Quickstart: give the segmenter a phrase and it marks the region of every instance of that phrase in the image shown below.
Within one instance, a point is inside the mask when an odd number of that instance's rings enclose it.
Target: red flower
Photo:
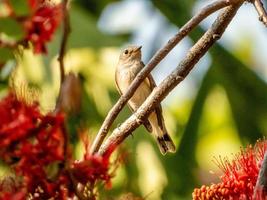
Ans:
[[[85,152],[84,157],[82,161],[75,161],[72,165],[71,167],[72,173],[77,181],[85,185],[85,184],[89,183],[93,186],[97,181],[101,180],[104,181],[107,187],[111,187],[111,175],[109,172],[110,164],[109,160],[110,156],[110,154],[103,156],[102,156],[98,154],[91,154],[90,151],[90,147],[88,139],[85,135],[81,135],[82,140],[84,143],[85,148]]]
[[[110,150],[104,155],[99,155],[98,153],[92,154],[90,152],[90,146],[89,141],[87,136],[82,133],[80,136],[82,141],[83,141],[85,149],[83,160],[74,162],[71,167],[71,172],[74,176],[77,181],[85,185],[89,182],[92,186],[93,185],[98,181],[104,181],[106,188],[111,188],[111,178],[113,177],[118,164],[123,161],[121,156],[120,156],[112,163],[110,163],[110,158],[111,154],[115,148],[110,148]]]
[[[19,191],[14,193],[9,192],[5,192],[0,194],[0,199],[3,200],[25,200],[26,198],[26,192],[22,190],[23,191]]]
[[[267,149],[267,141],[258,141],[254,147],[249,146],[236,155],[234,160],[230,162],[229,160],[225,159],[224,160],[220,159],[218,162],[218,166],[220,167],[224,174],[220,178],[222,182],[209,186],[202,186],[201,188],[195,189],[192,195],[194,200],[205,200],[218,199],[249,200],[253,199],[253,194],[259,172],[264,155],[264,153]]]
[[[12,167],[17,176],[22,178],[22,182],[18,193],[5,190],[8,187],[0,187],[1,199],[19,199],[22,195],[21,191],[25,191],[27,194],[34,194],[38,193],[40,199],[48,199],[52,197],[62,200],[73,195],[70,178],[64,169],[63,171],[59,164],[63,162],[67,158],[66,145],[66,134],[64,126],[64,119],[62,115],[51,115],[53,114],[42,115],[39,110],[37,104],[29,105],[24,102],[17,99],[13,93],[10,93],[7,97],[0,101],[0,111],[1,115],[0,122],[0,158],[8,164],[12,164]],[[49,178],[48,168],[54,166],[57,171],[56,178],[53,182],[51,178]]]
[[[29,8],[30,6],[31,10],[35,11],[33,10],[35,10],[43,4],[45,0],[28,0]]]
[[[5,0],[6,5],[9,9],[9,17],[13,18],[19,22],[23,26],[25,34],[24,38],[20,42],[21,44],[25,44],[25,42],[31,42],[34,48],[35,53],[47,53],[46,47],[46,43],[50,41],[57,28],[59,25],[62,18],[62,8],[61,4],[54,4],[47,0],[28,0],[28,5],[30,12],[28,16],[18,17],[14,11],[12,5],[9,0]]]
[[[10,166],[19,181],[17,185],[11,184],[4,184],[10,187],[2,187],[0,182],[0,199],[5,199],[9,200],[18,199],[48,199],[52,198],[58,200],[66,200],[73,197],[75,193],[75,187],[78,187],[77,181],[83,186],[83,192],[92,196],[92,200],[97,194],[94,193],[95,183],[104,182],[107,187],[111,187],[111,178],[120,159],[113,163],[114,170],[111,172],[110,155],[115,148],[111,148],[105,155],[89,154],[89,143],[85,140],[86,151],[82,161],[78,161],[70,162],[71,158],[67,152],[67,134],[64,125],[64,117],[60,114],[48,114],[44,115],[40,113],[37,103],[33,104],[28,104],[22,100],[18,100],[14,94],[10,93],[8,96],[0,101],[0,111],[1,115],[0,122],[0,159]],[[91,193],[86,193],[89,184]],[[51,168],[53,173],[50,173]]]
[[[46,53],[46,49],[45,44],[52,39],[52,37],[60,22],[62,18],[62,8],[61,4],[57,5],[50,5],[45,4],[37,9],[34,13],[32,17],[25,21],[24,26],[27,34],[26,35],[26,40],[31,41],[34,47],[35,54],[36,53]],[[36,6],[37,5],[31,4],[34,5],[33,7],[37,7]]]
[[[74,162],[72,168],[72,172],[75,177],[80,183],[85,184],[88,182],[92,183],[92,184],[96,182],[97,180],[101,180],[105,181],[106,185],[106,186],[110,186],[110,182],[111,176],[108,172],[109,170],[109,157],[103,157],[99,155],[95,154],[93,155],[87,155],[83,161],[78,161]]]
[[[28,106],[25,102],[18,101],[13,93],[10,93],[7,97],[0,101],[0,111],[1,115],[0,120],[0,145],[1,149],[3,149],[15,142],[27,137],[31,134],[31,130],[34,129],[40,117],[40,114],[38,110],[37,105]],[[0,149],[0,154],[2,153]]]

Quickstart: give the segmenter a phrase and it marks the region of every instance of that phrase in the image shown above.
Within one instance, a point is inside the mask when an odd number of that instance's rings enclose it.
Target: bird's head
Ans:
[[[129,46],[123,50],[120,55],[120,62],[127,63],[131,63],[135,61],[141,61],[141,50],[142,46]]]

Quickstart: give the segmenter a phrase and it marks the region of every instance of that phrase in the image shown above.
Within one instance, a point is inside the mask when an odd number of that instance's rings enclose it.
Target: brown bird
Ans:
[[[141,46],[130,46],[123,50],[120,55],[119,60],[116,68],[115,77],[117,88],[120,94],[125,93],[132,82],[138,73],[145,66],[141,59]],[[166,154],[168,152],[175,152],[175,146],[166,129],[164,121],[162,114],[162,109],[160,104],[155,109],[143,123],[147,130],[152,133],[156,140],[160,150],[162,154]],[[140,85],[131,98],[128,102],[128,104],[132,112],[135,112],[142,104],[150,94],[156,85],[153,78],[150,73],[149,75]]]

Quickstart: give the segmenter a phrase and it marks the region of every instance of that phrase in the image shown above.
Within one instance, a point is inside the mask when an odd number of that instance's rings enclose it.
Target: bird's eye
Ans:
[[[125,49],[124,54],[128,54],[129,53],[127,49],[126,51]]]

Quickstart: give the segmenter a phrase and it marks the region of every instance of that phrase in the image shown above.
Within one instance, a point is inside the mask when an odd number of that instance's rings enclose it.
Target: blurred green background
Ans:
[[[101,193],[101,199],[114,198],[124,193],[131,192],[137,195],[153,200],[166,199],[170,200],[185,199],[190,199],[193,189],[202,185],[218,181],[219,168],[212,161],[214,157],[227,156],[231,158],[233,153],[238,152],[240,147],[256,141],[267,133],[267,68],[266,64],[267,52],[267,30],[258,20],[258,16],[252,5],[244,4],[222,38],[196,66],[192,72],[162,103],[167,128],[174,139],[177,146],[177,154],[162,156],[155,143],[142,126],[123,145],[123,151],[127,151],[127,160],[118,170],[113,182],[113,187],[110,191]],[[109,110],[120,97],[116,89],[114,79],[115,66],[121,49],[128,44],[142,45],[143,60],[146,64],[151,56],[173,36],[186,21],[203,6],[212,1],[152,0],[72,0],[70,14],[72,31],[68,43],[68,50],[65,58],[67,72],[73,71],[80,75],[84,92],[82,100],[82,112],[70,119],[70,131],[73,135],[72,140],[76,147],[77,157],[81,156],[82,145],[78,142],[76,128],[81,127],[87,129],[91,139],[99,128]],[[26,83],[40,91],[40,99],[42,110],[46,113],[54,108],[59,86],[59,75],[57,59],[61,36],[60,29],[48,47],[48,54],[44,56],[34,55],[28,50],[23,51],[17,60],[19,64],[13,76],[17,84]],[[216,14],[206,20],[171,52],[152,73],[157,83],[161,81],[175,68],[191,46],[211,24],[215,18]],[[3,68],[0,75],[0,96],[5,95],[8,82],[7,76],[14,67],[14,61],[10,60]],[[129,109],[125,108],[113,125],[114,129],[130,115]]]

